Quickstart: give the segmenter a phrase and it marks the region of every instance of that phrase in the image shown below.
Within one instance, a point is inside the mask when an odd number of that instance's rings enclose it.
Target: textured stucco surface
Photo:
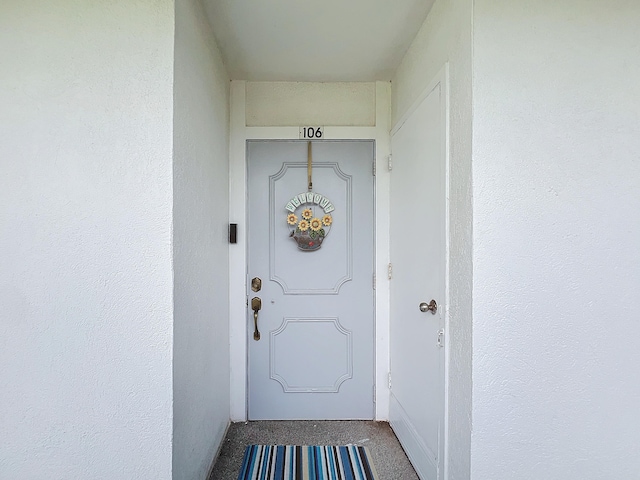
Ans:
[[[313,125],[348,126],[376,126],[376,82],[336,82],[328,83],[306,82],[246,82],[246,126],[290,126]]]
[[[637,302],[640,279],[640,158],[640,67],[639,4],[636,0],[588,1],[581,0],[541,1],[476,0],[474,22],[474,372],[472,472],[473,479],[637,479],[640,471],[640,381],[640,326]]]
[[[392,112],[393,124],[397,123],[448,61],[449,62],[450,90],[450,144],[449,211],[450,237],[449,268],[450,275],[448,348],[449,364],[448,419],[449,433],[448,472],[451,479],[466,479],[470,474],[472,366],[472,322],[471,318],[472,236],[471,153],[472,121],[471,98],[471,62],[472,4],[471,0],[438,0],[433,6],[425,22],[400,65],[392,82]]]
[[[229,371],[228,210],[229,187],[228,182],[229,80],[202,8],[197,0],[185,0],[176,3],[174,112],[174,313],[174,406],[173,479],[200,479],[205,478],[225,433],[229,420]]]
[[[173,2],[156,0],[131,2],[23,1],[6,0],[0,3],[0,252],[0,479],[60,478],[169,479],[171,474],[172,330],[171,216],[172,146]]]

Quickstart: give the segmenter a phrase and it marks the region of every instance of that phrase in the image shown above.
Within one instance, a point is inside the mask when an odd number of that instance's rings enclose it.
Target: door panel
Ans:
[[[323,141],[313,143],[313,191],[329,199],[335,209],[331,213],[333,221],[319,249],[314,251],[302,251],[291,236],[285,207],[294,196],[307,192],[307,141],[250,141],[247,145],[249,206],[248,231],[248,285],[254,276],[262,279],[262,288],[257,292],[248,290],[249,419],[373,419],[374,321],[372,278],[373,270],[373,186],[372,167],[374,147],[372,141],[337,142]],[[253,340],[254,318],[250,300],[254,296],[262,299],[262,307],[258,313],[259,340]],[[321,218],[325,211],[318,205],[310,203],[314,218]]]
[[[446,237],[445,140],[446,103],[439,83],[428,95],[392,137],[393,167],[391,182],[391,258],[393,266],[393,277],[391,281],[391,369],[392,375],[391,424],[422,479],[441,479],[442,472],[444,412],[444,348],[439,347],[440,331],[444,325]],[[422,302],[429,303],[433,298],[439,305],[435,315],[428,311],[422,312],[419,307]]]

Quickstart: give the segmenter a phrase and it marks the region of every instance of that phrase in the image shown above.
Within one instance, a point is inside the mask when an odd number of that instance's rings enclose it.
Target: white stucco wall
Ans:
[[[172,348],[171,188],[172,159],[173,1],[95,2],[36,0],[26,2],[7,0],[0,3],[0,285],[0,479],[62,478],[167,479],[171,477],[172,393],[171,366]]]
[[[226,432],[229,421],[229,372],[228,207],[229,189],[228,178],[229,84],[227,74],[200,3],[195,0],[176,1],[174,140],[174,313],[174,414],[173,479],[204,479]]]
[[[448,376],[448,455],[446,468],[450,479],[466,479],[470,474],[471,410],[471,371],[472,344],[471,297],[472,255],[471,141],[472,116],[471,103],[471,68],[472,2],[468,0],[438,0],[433,6],[426,20],[399,67],[392,81],[392,116],[394,125],[398,122],[448,61],[450,96],[449,208],[450,238],[449,269],[450,274],[448,344],[449,371]]]
[[[473,138],[474,216],[474,388],[472,470],[473,479],[628,479],[640,476],[640,381],[640,325],[637,301],[640,282],[640,115],[640,37],[637,27],[640,5],[636,0],[563,0],[554,2],[497,0],[476,0],[474,22],[474,134]]]

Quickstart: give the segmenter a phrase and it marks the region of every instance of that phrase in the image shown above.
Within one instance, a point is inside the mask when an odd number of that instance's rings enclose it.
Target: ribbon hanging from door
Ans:
[[[307,158],[307,164],[308,186],[308,191],[311,192],[313,188],[312,179],[312,143],[308,141]]]
[[[332,213],[335,209],[331,201],[323,195],[313,192],[312,173],[312,142],[308,142],[307,155],[307,168],[308,192],[295,195],[289,200],[285,207],[287,214],[287,222],[290,232],[289,236],[295,241],[299,249],[303,251],[315,251],[321,248],[322,243],[330,231],[333,221]]]

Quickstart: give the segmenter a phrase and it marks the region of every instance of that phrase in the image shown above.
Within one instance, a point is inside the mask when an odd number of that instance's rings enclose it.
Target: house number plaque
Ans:
[[[304,126],[299,128],[299,138],[304,140],[319,139],[324,139],[324,126]]]

